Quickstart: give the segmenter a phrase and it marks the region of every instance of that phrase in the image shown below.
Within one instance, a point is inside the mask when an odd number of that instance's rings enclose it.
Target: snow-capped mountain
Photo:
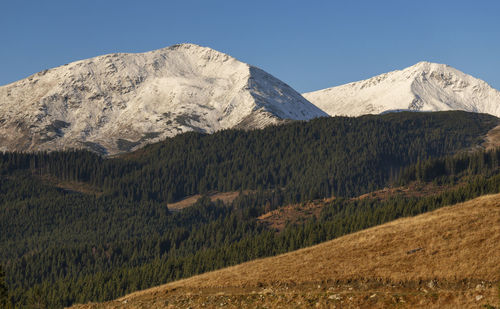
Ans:
[[[407,110],[418,111],[430,111],[461,110],[475,112],[487,113],[500,117],[500,92],[481,80],[473,77],[447,65],[427,62],[421,62],[408,68],[379,75],[366,80],[351,83],[339,86],[303,94],[305,98],[332,116],[338,115],[357,116],[365,114],[376,114],[391,111]]]
[[[267,73],[227,55],[209,48],[191,44],[181,44],[141,54],[111,54],[74,62],[63,66],[40,72],[22,80],[0,87],[0,150],[30,151],[75,148],[86,148],[108,154],[131,150],[182,132],[191,131],[212,132],[228,128],[260,128],[270,124],[280,123],[285,119],[304,120],[327,115],[286,84]]]

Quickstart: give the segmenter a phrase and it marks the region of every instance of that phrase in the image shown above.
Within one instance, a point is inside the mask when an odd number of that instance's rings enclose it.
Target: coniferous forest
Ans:
[[[487,132],[498,124],[499,120],[493,116],[461,112],[439,112],[435,113],[401,113],[376,116],[323,118],[251,131],[228,130],[209,135],[198,133],[186,133],[128,154],[106,159],[90,152],[77,150],[36,154],[6,153],[0,154],[0,258],[8,289],[4,297],[0,275],[0,299],[12,306],[64,307],[71,304],[112,299],[129,292],[260,257],[274,255],[317,243],[401,217],[418,214],[488,193],[500,192],[500,150],[482,151],[479,146]],[[255,220],[263,213],[282,206],[332,196],[338,197],[323,207],[320,215],[288,226],[278,233]],[[405,186],[416,182],[431,182],[449,189],[419,197],[394,196],[385,200],[351,198],[362,194],[390,186]],[[169,212],[167,204],[195,194],[250,190],[228,204],[203,197],[194,205],[179,212]]]

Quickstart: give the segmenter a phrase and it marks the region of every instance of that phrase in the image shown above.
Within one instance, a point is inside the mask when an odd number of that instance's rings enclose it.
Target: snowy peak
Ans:
[[[464,73],[448,65],[428,62],[420,62],[408,68],[379,75],[366,80],[303,94],[308,100],[331,115],[341,115],[356,116],[364,114],[376,114],[394,110],[433,111],[454,110],[488,113],[500,117],[500,92],[492,88],[485,82]]]
[[[423,71],[439,71],[448,70],[450,69],[459,72],[459,71],[446,64],[436,63],[425,61],[421,61],[403,70],[408,71],[418,71],[416,72]]]
[[[218,51],[193,44],[180,44],[149,52],[137,54],[117,53],[74,62],[63,66],[40,72],[22,80],[0,87],[0,150],[34,151],[73,148],[87,148],[107,154],[129,151],[150,143],[187,131],[197,131],[209,133],[228,128],[259,128],[288,119],[304,120],[327,115],[287,85],[265,72]]]
[[[193,56],[203,60],[207,62],[223,62],[231,60],[233,61],[237,61],[236,59],[228,55],[208,47],[205,47],[198,45],[190,43],[183,43],[174,45],[152,52],[153,53],[157,52],[162,53],[170,51],[178,51],[184,54]]]

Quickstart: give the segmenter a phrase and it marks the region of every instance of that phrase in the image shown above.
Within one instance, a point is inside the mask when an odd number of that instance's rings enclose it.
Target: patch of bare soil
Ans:
[[[330,199],[317,200],[305,203],[289,205],[273,210],[262,215],[258,217],[258,221],[266,225],[270,228],[277,231],[281,231],[285,228],[287,224],[294,224],[302,222],[313,216],[318,217],[321,212],[322,208],[329,202],[335,198],[328,198]]]
[[[239,191],[233,191],[231,192],[211,192],[206,195],[211,199],[211,201],[221,200],[225,204],[229,204],[233,201],[240,195]],[[197,200],[203,196],[200,194],[187,197],[177,202],[173,203],[169,203],[167,206],[170,210],[175,211],[179,211],[187,207],[189,207],[195,204]],[[248,194],[253,191],[248,190],[244,190],[241,194]]]

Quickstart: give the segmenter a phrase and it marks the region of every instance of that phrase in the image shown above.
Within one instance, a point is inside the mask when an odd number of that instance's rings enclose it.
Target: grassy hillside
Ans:
[[[292,307],[296,306],[327,307],[333,306],[383,308],[389,306],[410,307],[461,308],[500,304],[499,285],[500,279],[500,194],[490,195],[414,217],[401,219],[317,245],[271,258],[261,259],[131,294],[110,303],[82,306],[76,308],[166,308],[170,306],[197,307],[217,307],[224,303],[229,308],[262,306],[271,307]]]

